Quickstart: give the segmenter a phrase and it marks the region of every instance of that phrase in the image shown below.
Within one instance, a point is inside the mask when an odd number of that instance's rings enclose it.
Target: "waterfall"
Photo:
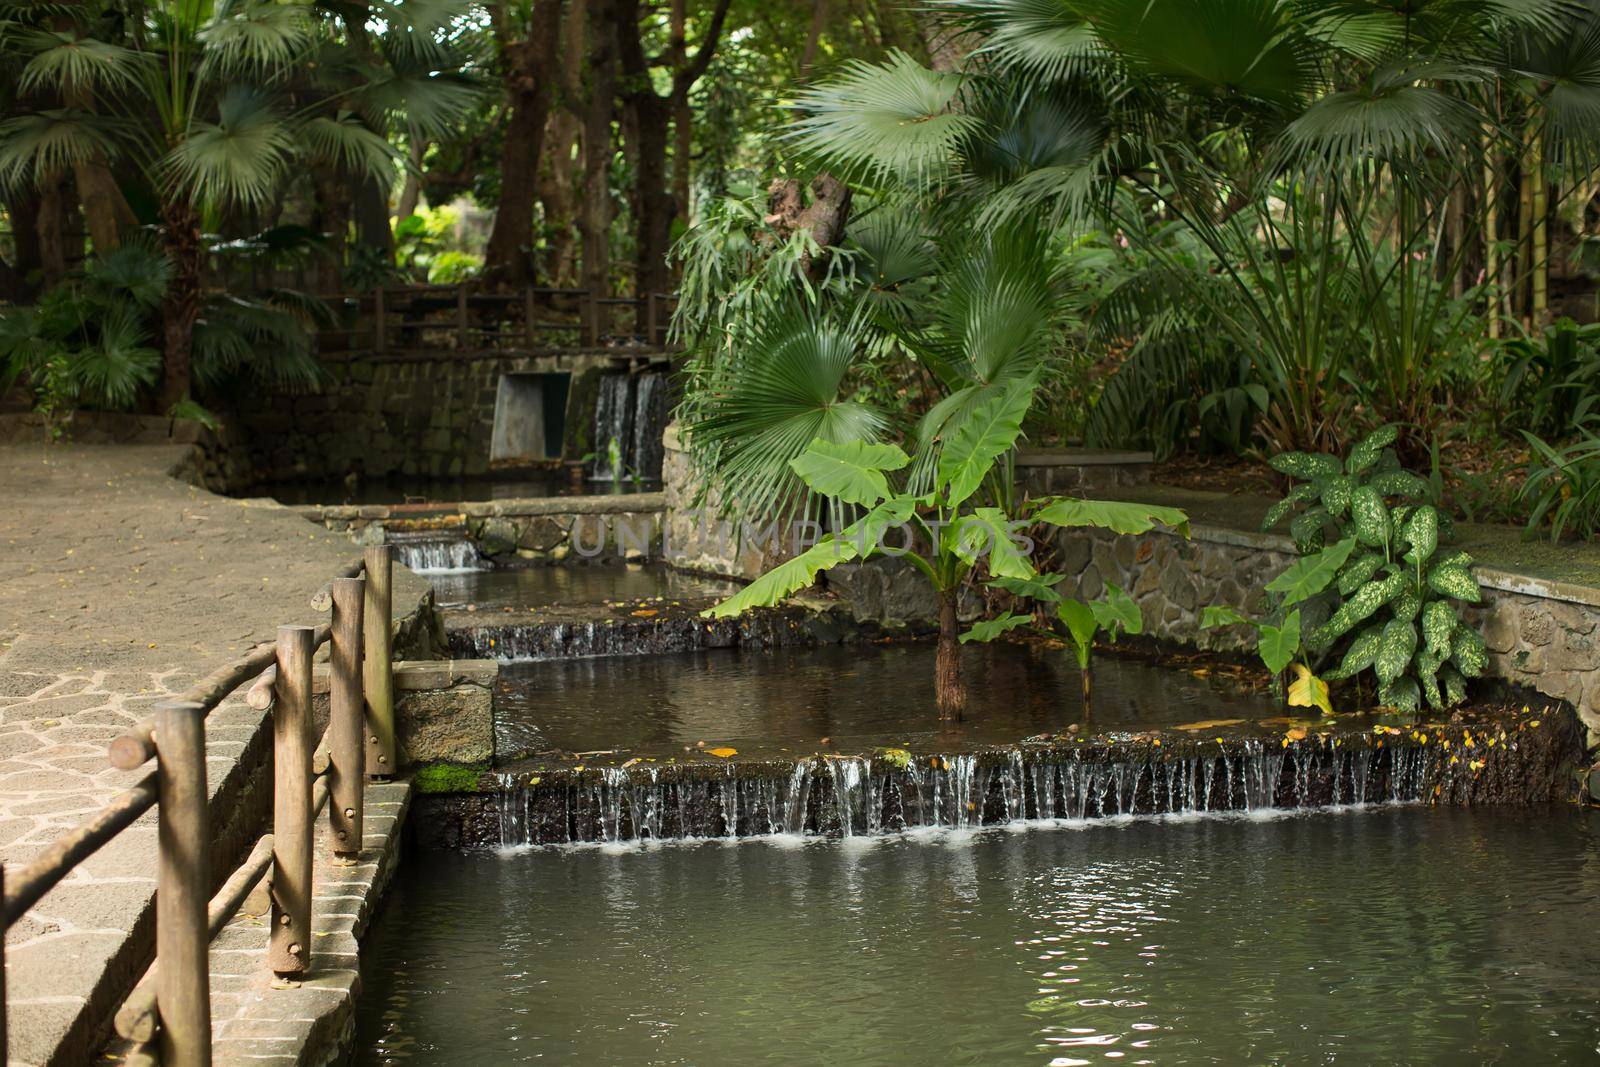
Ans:
[[[596,405],[593,444],[595,453],[590,476],[596,480],[614,480],[619,476],[653,482],[660,480],[663,455],[662,436],[669,408],[669,383],[665,373],[651,372],[636,374],[620,372],[603,375],[601,379]],[[614,440],[616,444],[624,470],[612,471],[611,444]]]
[[[396,539],[392,542],[398,561],[417,574],[445,574],[469,572],[488,569],[470,539],[436,539]]]
[[[770,763],[589,768],[529,786],[503,775],[497,803],[500,840],[505,847],[582,841],[617,842],[667,838],[727,838],[781,834],[853,837],[924,827],[958,831],[1008,823],[1294,809],[1384,801],[1409,804],[1450,786],[1459,770],[1428,746],[1377,747],[1312,739],[1285,746],[1254,740],[1234,741],[1205,753],[1108,747],[1085,749],[1027,748],[915,757],[903,766],[855,757],[805,757],[783,770]]]

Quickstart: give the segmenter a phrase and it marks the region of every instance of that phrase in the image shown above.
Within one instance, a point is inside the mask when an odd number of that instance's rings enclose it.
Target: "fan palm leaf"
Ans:
[[[116,121],[85,111],[60,107],[21,115],[0,122],[0,180],[9,186],[42,182],[81,163],[113,156],[117,150]]]
[[[219,101],[217,122],[195,120],[187,135],[160,162],[169,188],[178,194],[200,203],[234,204],[255,207],[268,203],[297,147],[290,126],[272,106],[267,96],[239,87],[226,92]]]

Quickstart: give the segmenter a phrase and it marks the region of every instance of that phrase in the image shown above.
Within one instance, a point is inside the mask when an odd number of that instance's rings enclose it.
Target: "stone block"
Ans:
[[[494,731],[491,688],[470,682],[460,682],[446,689],[398,689],[396,700],[396,729],[402,765],[443,761],[463,763],[479,763],[491,760],[494,754]]]

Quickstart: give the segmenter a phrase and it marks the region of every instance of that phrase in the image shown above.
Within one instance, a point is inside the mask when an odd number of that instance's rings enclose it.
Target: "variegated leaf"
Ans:
[[[1378,491],[1369,486],[1362,486],[1352,494],[1351,512],[1356,534],[1362,544],[1380,550],[1389,544],[1391,534],[1389,511]]]
[[[1417,633],[1415,627],[1408,621],[1393,619],[1385,625],[1374,662],[1374,668],[1380,682],[1387,685],[1403,674],[1410,663],[1417,644]]]
[[[1422,631],[1426,647],[1431,651],[1441,655],[1447,655],[1451,647],[1450,639],[1458,623],[1455,611],[1446,602],[1436,600],[1429,603],[1424,609],[1422,615]]]
[[[1483,673],[1487,666],[1487,651],[1483,638],[1476,631],[1466,626],[1458,626],[1451,638],[1451,660],[1466,677],[1475,677]]]
[[[1430,588],[1445,596],[1471,603],[1477,603],[1481,598],[1481,593],[1478,583],[1465,566],[1440,565],[1434,567],[1428,574],[1427,581]]]

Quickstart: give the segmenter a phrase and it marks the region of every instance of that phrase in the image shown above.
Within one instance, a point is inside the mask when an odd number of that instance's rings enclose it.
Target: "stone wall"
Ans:
[[[1099,531],[1061,531],[1051,543],[1057,556],[1052,568],[1070,576],[1058,589],[1081,598],[1100,597],[1109,581],[1128,591],[1139,605],[1147,634],[1206,649],[1230,651],[1254,649],[1254,635],[1246,626],[1200,630],[1199,613],[1207,605],[1225,605],[1256,614],[1265,609],[1265,584],[1297,558],[1289,538],[1196,524],[1188,541],[1174,534],[1155,531],[1139,537],[1122,537]],[[1485,592],[1483,603],[1469,610],[1468,617],[1481,628],[1490,652],[1491,671],[1499,677],[1573,704],[1591,732],[1600,727],[1600,589],[1527,577],[1481,565],[1474,570]]]
[[[473,539],[482,555],[536,561],[560,561],[572,555],[600,558],[637,558],[657,556],[662,542],[664,498],[660,492],[617,495],[559,497],[417,505],[307,505],[295,509],[309,520],[336,532],[347,533],[362,544],[381,544],[394,539],[393,535],[417,536],[435,532],[445,537],[453,535]]]
[[[442,660],[395,660],[393,667],[399,769],[438,762],[487,763],[494,759],[495,749],[492,703],[499,667],[497,661],[482,659],[450,659]],[[328,664],[316,664],[313,674],[313,714],[316,722],[326,722],[329,684]]]
[[[368,477],[399,475],[445,477],[481,475],[490,471],[490,449],[499,382],[502,374],[572,373],[567,400],[565,449],[575,459],[589,449],[598,374],[616,361],[611,354],[596,352],[531,357],[443,358],[421,360],[397,356],[356,355],[323,361],[328,377],[320,391],[299,394],[271,393],[240,402],[237,420],[259,479],[267,481],[339,478],[356,469]]]

